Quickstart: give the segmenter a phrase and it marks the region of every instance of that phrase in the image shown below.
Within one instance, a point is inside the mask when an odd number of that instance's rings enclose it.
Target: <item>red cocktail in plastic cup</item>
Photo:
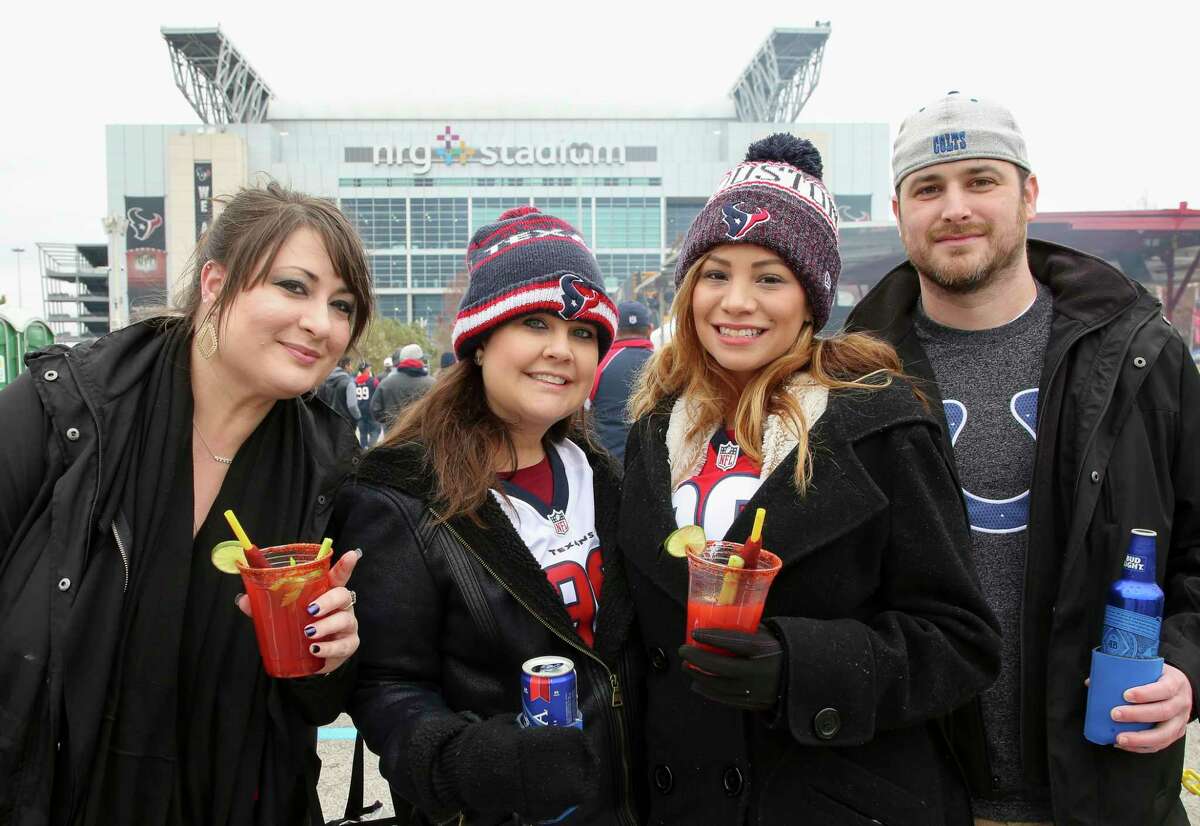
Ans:
[[[688,549],[689,589],[687,608],[686,644],[721,653],[721,649],[694,642],[692,633],[699,628],[731,629],[752,633],[757,631],[770,585],[782,565],[779,558],[765,549],[760,552],[754,569],[729,566],[730,556],[741,553],[743,547],[740,543],[709,541],[702,550]]]
[[[238,563],[238,568],[251,603],[254,627],[265,669],[270,676],[287,678],[313,675],[324,666],[325,661],[310,652],[311,641],[302,630],[314,619],[305,609],[318,597],[330,589],[329,573],[331,554],[316,560],[320,545],[299,543],[260,549],[271,568],[251,568]]]

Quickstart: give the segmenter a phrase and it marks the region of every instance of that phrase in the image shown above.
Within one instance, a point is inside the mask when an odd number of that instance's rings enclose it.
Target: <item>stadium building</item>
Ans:
[[[795,122],[818,81],[829,24],[773,31],[734,84],[725,104],[711,111],[642,114],[572,106],[561,111],[465,108],[450,101],[435,111],[333,112],[274,100],[270,88],[220,30],[163,29],[178,86],[201,118],[201,125],[112,125],[106,131],[110,261],[115,263],[114,317],[119,324],[128,304],[158,303],[185,267],[196,241],[218,207],[211,199],[267,177],[336,202],[358,228],[368,249],[381,311],[401,321],[424,321],[437,329],[452,315],[461,291],[466,246],[474,230],[513,206],[532,204],[574,223],[595,250],[609,289],[619,296],[667,300],[656,275],[723,173],[738,161],[751,141],[784,128],[811,140],[823,154],[826,181],[837,202],[842,225],[880,226],[890,219],[889,131],[885,123],[833,124]]]
[[[160,305],[186,267],[197,240],[221,206],[214,198],[270,178],[338,203],[365,240],[381,311],[396,320],[423,323],[443,342],[463,287],[465,249],[473,231],[511,207],[530,203],[571,221],[594,247],[611,294],[618,298],[638,297],[663,312],[670,301],[673,249],[719,180],[753,140],[781,129],[810,139],[823,154],[826,182],[838,205],[843,268],[831,330],[880,277],[905,257],[890,212],[890,137],[887,123],[809,123],[801,112],[818,83],[830,26],[819,22],[811,28],[773,30],[734,82],[725,103],[704,111],[606,110],[575,104],[557,109],[467,105],[449,100],[432,108],[415,105],[376,111],[343,110],[275,99],[268,85],[220,29],[163,29],[176,85],[198,114],[200,124],[113,125],[106,128],[107,200],[103,224],[108,235],[105,255],[79,244],[81,266],[61,266],[62,252],[43,260],[47,317],[60,340],[80,340],[123,325],[144,306]],[[1108,259],[1163,296],[1166,312],[1200,346],[1195,278],[1200,254],[1200,212],[1181,204],[1178,210],[1043,214],[1030,226],[1030,236],[1060,241]]]

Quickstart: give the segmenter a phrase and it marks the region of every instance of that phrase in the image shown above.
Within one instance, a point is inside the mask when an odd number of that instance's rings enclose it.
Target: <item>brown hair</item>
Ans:
[[[336,272],[353,296],[355,309],[352,319],[351,348],[358,342],[374,312],[373,292],[367,258],[359,235],[343,214],[332,202],[288,189],[272,181],[264,188],[245,188],[229,199],[213,199],[224,203],[224,208],[198,243],[185,271],[187,281],[176,309],[197,326],[212,317],[218,321],[239,294],[264,282],[280,248],[295,230],[308,227],[320,236]],[[211,308],[201,317],[200,275],[209,260],[222,264],[228,274]]]
[[[840,334],[827,338],[816,338],[812,323],[805,323],[791,349],[760,369],[740,393],[732,376],[704,349],[696,330],[691,298],[706,255],[690,267],[672,304],[672,316],[677,320],[673,338],[653,356],[644,369],[628,405],[631,418],[636,419],[653,412],[664,399],[681,394],[698,405],[699,416],[685,436],[688,440],[706,436],[725,421],[726,411],[736,402],[733,425],[739,446],[756,463],[761,464],[763,432],[768,414],[779,414],[798,441],[798,458],[794,480],[797,491],[803,496],[812,477],[812,460],[809,442],[809,427],[799,402],[782,389],[794,374],[806,370],[817,383],[833,390],[873,391],[890,385],[894,377],[902,376],[900,359],[888,343],[864,334]]]
[[[479,514],[497,480],[494,464],[498,455],[508,454],[510,467],[516,468],[517,456],[507,422],[494,413],[488,404],[481,367],[469,358],[442,369],[430,390],[405,409],[380,442],[380,447],[393,447],[414,442],[424,447],[426,468],[433,476],[439,514],[444,521],[464,514],[481,525]],[[543,437],[544,445],[570,438],[580,444],[591,446],[591,440],[581,409],[552,425]]]

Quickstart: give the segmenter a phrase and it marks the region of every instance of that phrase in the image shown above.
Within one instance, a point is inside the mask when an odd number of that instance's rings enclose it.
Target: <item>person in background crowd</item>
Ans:
[[[343,355],[338,360],[337,364],[317,390],[317,396],[355,426],[359,417],[356,388],[353,376],[349,372],[351,361],[350,357]]]
[[[456,361],[454,353],[451,351],[447,351],[442,353],[440,358],[439,373],[454,365]]]
[[[360,446],[364,450],[374,444],[380,433],[381,427],[375,418],[372,411],[372,400],[380,383],[372,374],[370,364],[364,361],[359,364],[358,373],[355,378],[356,405],[359,412],[357,428]]]
[[[611,344],[616,310],[604,294],[598,263],[572,226],[527,206],[508,212],[476,232],[469,249],[470,280],[454,325],[453,346],[460,360],[390,428],[381,445],[367,454],[334,508],[342,544],[369,548],[360,577],[363,644],[350,711],[390,785],[403,822],[494,824],[550,822],[577,806],[564,822],[581,826],[637,826],[642,773],[637,768],[643,666],[633,635],[633,610],[615,539],[620,473],[606,453],[590,446],[581,413],[598,361]],[[522,663],[546,654],[574,661],[582,727],[519,726]],[[500,302],[508,309],[502,316],[488,311]]]
[[[394,368],[394,362],[391,356],[384,358],[382,374],[379,378],[380,382],[389,375],[390,375]]]
[[[965,550],[969,535],[949,460],[935,448],[940,429],[900,371],[891,346],[865,335],[816,338],[833,306],[840,266],[836,207],[823,183],[820,155],[809,142],[779,133],[750,146],[745,161],[729,172],[685,235],[676,272],[675,335],[645,366],[631,407],[637,419],[629,434],[619,537],[653,671],[647,682],[646,736],[652,799],[649,823],[727,826],[906,824],[966,826],[971,818],[965,786],[935,722],[987,686],[998,670],[1000,639]],[[700,625],[684,646],[689,564],[664,552],[663,541],[678,527],[700,525],[709,540],[746,541],[758,506],[766,510],[762,545],[783,561],[766,599],[762,625],[752,633]]]
[[[1104,261],[1062,246],[1026,238],[1040,192],[1022,136],[1010,111],[983,100],[952,92],[906,118],[894,144],[894,212],[910,259],[883,278],[851,313],[848,328],[875,332],[895,344],[907,370],[921,378],[946,427],[940,448],[955,461],[970,520],[972,555],[1004,635],[1003,667],[997,682],[951,721],[956,750],[970,782],[979,824],[1013,821],[1104,826],[1153,826],[1188,823],[1179,796],[1186,724],[1196,713],[1195,693],[1200,687],[1200,381],[1179,334],[1165,320],[1159,300]],[[1098,645],[1107,590],[1120,573],[1131,528],[1157,530],[1157,575],[1166,597],[1160,652],[1167,662],[1160,681],[1127,691],[1118,719],[1154,724],[1148,731],[1121,733],[1115,747],[1094,746],[1082,735],[1092,648]]]
[[[372,414],[382,427],[386,429],[395,421],[407,406],[427,392],[434,382],[423,361],[424,355],[422,348],[415,343],[406,345],[398,350],[396,355],[395,368],[390,376],[381,383],[372,401]]]
[[[600,364],[589,398],[590,409],[597,435],[603,447],[611,453],[619,464],[623,464],[626,438],[629,428],[627,405],[638,373],[654,350],[648,337],[652,326],[648,308],[640,302],[630,301],[618,305],[618,327],[615,343]]]
[[[216,571],[210,559],[214,544],[232,538],[222,512],[232,507],[254,541],[266,546],[325,537],[332,504],[356,447],[348,424],[308,395],[344,351],[360,338],[372,315],[371,277],[359,236],[343,215],[325,200],[271,185],[232,196],[200,242],[178,316],[144,320],[72,349],[59,344],[28,357],[30,369],[0,394],[0,623],[0,823],[49,825],[230,826],[320,823],[314,726],[336,718],[354,669],[341,667],[358,647],[352,595],[344,586],[360,554],[345,553],[331,571],[332,588],[308,607],[313,619],[304,637],[325,664],[319,676],[285,680],[266,676],[250,620],[241,578]]]

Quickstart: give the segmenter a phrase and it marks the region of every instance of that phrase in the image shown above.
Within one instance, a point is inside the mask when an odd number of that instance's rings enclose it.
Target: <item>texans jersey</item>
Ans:
[[[506,481],[501,482],[504,495],[492,490],[501,507],[563,601],[581,639],[589,646],[593,645],[603,578],[600,544],[595,525],[592,470],[583,451],[570,440],[564,440],[546,450],[553,481],[551,501],[547,502],[520,486]]]
[[[704,463],[699,473],[680,484],[674,492],[672,500],[677,526],[700,525],[709,539],[725,539],[730,526],[761,485],[760,466],[743,454],[733,434],[720,427],[709,440]]]

